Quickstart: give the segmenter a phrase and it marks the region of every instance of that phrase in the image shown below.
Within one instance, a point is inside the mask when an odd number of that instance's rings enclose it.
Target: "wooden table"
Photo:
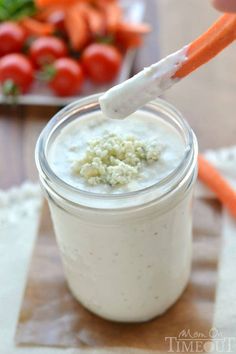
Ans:
[[[236,101],[236,48],[233,44],[211,63],[202,68],[179,84],[166,94],[166,98],[180,109],[197,134],[201,150],[207,148],[214,148],[226,145],[236,144],[236,119],[235,115]],[[15,184],[19,184],[26,179],[37,180],[37,175],[34,163],[34,146],[40,131],[57,109],[52,107],[13,107],[0,105],[0,188],[6,188]],[[206,0],[152,0],[159,2],[159,22],[160,34],[156,41],[152,38],[152,50],[155,55],[159,51],[159,42],[162,56],[181,47],[193,39],[210,25],[218,15],[211,7]],[[150,54],[146,51],[146,62],[150,61]]]

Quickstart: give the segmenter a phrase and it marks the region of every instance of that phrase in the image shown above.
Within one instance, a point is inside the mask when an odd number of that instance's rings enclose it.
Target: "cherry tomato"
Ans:
[[[55,72],[53,78],[49,82],[50,87],[57,95],[62,96],[68,96],[73,95],[79,92],[81,88],[84,81],[84,76],[83,71],[79,63],[77,63],[74,59],[68,58],[62,58],[55,61],[53,65]]]
[[[118,49],[112,45],[93,43],[87,47],[84,51],[82,56],[82,60],[83,66],[89,77],[93,82],[102,84],[108,82],[112,81],[117,75],[120,69],[122,60],[122,56]]]
[[[65,43],[60,39],[55,37],[49,36],[45,37],[41,37],[36,39],[32,44],[29,51],[32,61],[39,67],[49,64],[50,64],[57,59],[64,57],[67,55],[67,48]]]
[[[32,64],[26,56],[22,54],[8,54],[0,59],[0,81],[3,87],[4,92],[4,86],[8,83],[12,83],[12,89],[17,89],[18,93],[23,93],[27,91],[30,87],[33,81],[34,76],[34,72]],[[9,91],[8,94],[14,93]]]
[[[11,22],[5,22],[1,24],[0,25],[0,56],[1,56],[15,52],[20,52],[24,44],[25,38],[26,36],[24,31],[18,24]]]

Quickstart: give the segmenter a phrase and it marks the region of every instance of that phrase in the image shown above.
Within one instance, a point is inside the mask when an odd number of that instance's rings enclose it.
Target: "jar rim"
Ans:
[[[167,176],[155,183],[138,190],[130,191],[131,192],[105,194],[83,190],[69,184],[58,176],[51,168],[46,155],[47,147],[53,133],[69,120],[71,116],[77,113],[83,114],[90,108],[95,106],[99,107],[98,99],[102,93],[83,98],[69,104],[53,116],[42,131],[37,142],[35,152],[35,157],[36,165],[40,175],[43,176],[44,182],[64,199],[74,202],[76,202],[67,196],[75,193],[89,199],[94,198],[98,200],[118,200],[122,198],[130,199],[137,195],[142,195],[153,190],[160,189],[167,185],[176,177],[176,183],[164,194],[161,197],[173,191],[187,173],[190,167],[186,171],[186,165],[191,166],[196,159],[197,153],[197,145],[196,138],[191,128],[180,112],[171,104],[163,99],[159,98],[149,103],[140,109],[150,106],[164,109],[165,113],[168,113],[174,116],[185,135],[186,142],[184,155],[177,167],[170,172]],[[52,185],[59,187],[57,188],[52,188]],[[62,193],[58,193],[59,189]],[[65,193],[67,197],[65,199]]]

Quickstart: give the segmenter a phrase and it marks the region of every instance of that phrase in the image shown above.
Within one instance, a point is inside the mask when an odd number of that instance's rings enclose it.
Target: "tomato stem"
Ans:
[[[5,81],[2,86],[2,91],[5,96],[8,96],[17,97],[21,92],[20,88],[13,80],[9,79]]]
[[[102,36],[98,36],[96,37],[96,41],[97,43],[108,44],[114,44],[115,38],[114,40],[114,35],[110,34],[111,35]]]
[[[50,81],[55,77],[56,73],[57,72],[55,67],[52,65],[45,65],[42,69],[37,75],[37,78],[42,81],[46,81],[46,82]]]

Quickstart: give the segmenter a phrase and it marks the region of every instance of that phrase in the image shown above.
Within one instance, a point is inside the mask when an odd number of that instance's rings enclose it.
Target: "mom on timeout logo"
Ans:
[[[165,341],[167,342],[168,346],[168,353],[221,353],[232,353],[236,354],[235,349],[236,341],[236,337],[224,337],[220,331],[220,330],[214,327],[215,328],[211,328],[207,334],[197,331],[193,332],[189,329],[184,329],[175,337],[165,337]]]

